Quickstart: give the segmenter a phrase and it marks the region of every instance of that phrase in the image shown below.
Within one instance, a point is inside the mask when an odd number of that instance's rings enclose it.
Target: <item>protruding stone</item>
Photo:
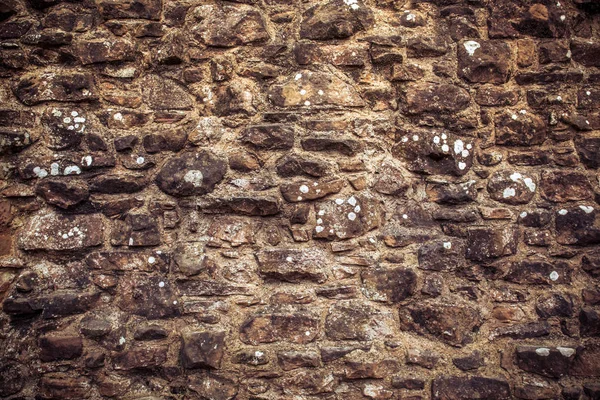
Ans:
[[[30,145],[34,142],[34,138],[32,138],[30,133],[26,131],[8,128],[4,129],[0,129],[0,155],[15,153],[19,152]]]
[[[568,374],[571,365],[576,355],[576,349],[569,347],[555,347],[533,346],[518,346],[516,349],[517,364],[522,370],[553,378],[559,378]]]
[[[283,311],[279,311],[259,313],[251,315],[243,322],[240,328],[240,340],[245,343],[256,345],[263,343],[269,343],[281,341],[300,344],[305,344],[314,341],[317,336],[320,332],[320,318],[310,313],[303,311]]]
[[[540,188],[542,196],[546,199],[553,202],[565,202],[589,199],[592,195],[592,189],[588,177],[580,172],[568,171],[555,171],[543,170],[541,174]]]
[[[339,0],[334,0],[326,3],[315,6],[307,10],[303,15],[300,31],[300,38],[318,40],[341,39],[347,38],[359,31],[367,29],[374,23],[374,19],[372,11],[360,0],[345,1]]]
[[[261,125],[250,126],[244,129],[241,139],[242,142],[260,150],[287,150],[292,148],[294,144],[295,132],[294,126],[290,125],[276,124],[265,124]]]
[[[439,240],[424,244],[419,247],[418,253],[419,269],[438,271],[451,271],[462,268],[465,264],[464,258],[465,256],[465,245],[464,241],[455,239],[448,238],[447,240]]]
[[[494,173],[489,177],[487,187],[488,192],[491,198],[502,203],[514,205],[521,204],[525,204],[531,201],[536,191],[537,185],[533,177],[527,174],[514,171],[508,171],[498,171]]]
[[[114,368],[117,370],[123,370],[144,369],[155,368],[161,366],[166,362],[167,358],[168,347],[165,345],[157,345],[137,344],[114,357]]]
[[[478,310],[468,305],[454,305],[439,303],[429,303],[427,304],[412,304],[400,307],[399,311],[400,321],[400,326],[402,330],[414,331],[422,335],[435,337],[440,340],[453,346],[461,347],[474,341],[474,332],[478,331],[479,327],[483,321]]]
[[[546,125],[540,117],[531,113],[521,110],[522,111],[506,112],[500,113],[496,115],[495,120],[496,144],[510,146],[529,146],[542,144],[546,140],[547,130]]]
[[[464,183],[456,184],[439,184],[439,183],[427,185],[426,189],[429,199],[439,204],[461,204],[475,201],[477,197],[476,181],[472,180]]]
[[[466,258],[475,261],[487,261],[491,259],[513,254],[516,252],[518,236],[518,231],[516,228],[507,226],[500,229],[496,228],[476,227],[472,227],[467,230],[467,241]]]
[[[363,285],[362,289],[365,296],[371,300],[393,303],[398,303],[410,297],[415,293],[417,284],[417,277],[413,269],[400,268],[388,269],[384,268],[366,269],[362,272],[361,277]]]
[[[83,351],[83,344],[82,339],[78,336],[70,336],[66,334],[48,334],[39,338],[40,354],[40,360],[45,362],[59,360],[67,360],[76,358],[81,356]]]
[[[178,85],[172,80],[156,75],[149,75],[144,78],[142,89],[143,89],[143,98],[150,108],[157,110],[186,110],[192,108],[194,103],[189,93],[182,87]]]
[[[134,60],[135,54],[134,46],[130,41],[119,39],[101,39],[99,40],[82,40],[74,44],[74,55],[78,58],[80,63],[84,65],[96,63],[123,61],[129,61]]]
[[[509,383],[503,379],[490,378],[479,376],[468,377],[448,376],[441,376],[433,380],[432,389],[432,400],[451,400],[474,399],[503,400],[508,400],[512,398]]]
[[[288,202],[297,202],[314,200],[322,198],[332,194],[338,193],[344,186],[344,180],[335,178],[318,181],[299,181],[292,183],[288,183],[281,185],[280,189],[283,196]]]
[[[559,244],[570,245],[591,245],[600,243],[600,223],[598,219],[599,214],[596,205],[581,205],[577,207],[568,207],[557,210],[555,215],[556,231],[556,240]]]
[[[117,291],[120,295],[117,301],[117,305],[123,310],[129,312],[151,319],[167,318],[174,317],[179,315],[179,308],[176,291],[173,284],[160,276],[147,277],[140,275],[129,275],[121,278]]]
[[[182,334],[181,360],[183,367],[188,369],[201,368],[218,369],[220,368],[225,349],[225,337],[226,333],[222,331],[203,331],[201,332],[191,332]]]
[[[70,73],[66,72],[61,73],[49,72],[38,72],[25,75],[22,77],[14,88],[14,93],[20,101],[29,106],[49,101],[66,102],[77,102],[98,100],[94,84],[94,80],[92,74],[75,72]]]
[[[458,44],[458,72],[459,76],[472,83],[490,83],[499,84],[507,82],[510,76],[511,70],[511,50],[508,44],[502,41],[488,40],[469,40]]]
[[[88,199],[89,195],[88,187],[84,182],[72,180],[68,181],[56,180],[43,180],[36,186],[36,193],[40,196],[49,204],[51,204],[63,209],[67,209],[72,208]]]
[[[463,110],[467,108],[471,101],[470,95],[466,90],[451,84],[420,83],[409,86],[404,95],[407,114],[438,113],[455,113]]]
[[[105,19],[117,19],[124,18],[147,19],[156,20],[160,19],[162,8],[162,0],[127,0],[123,1],[119,0],[99,0],[98,5],[101,13]]]
[[[211,152],[206,150],[204,151],[186,153],[182,155],[169,159],[164,165],[156,177],[156,183],[161,190],[173,196],[183,196],[200,195],[208,193],[214,190],[215,185],[222,180],[227,170],[227,164],[223,159],[219,158]]]

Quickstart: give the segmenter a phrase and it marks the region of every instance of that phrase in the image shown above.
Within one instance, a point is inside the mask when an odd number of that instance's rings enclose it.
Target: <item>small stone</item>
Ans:
[[[320,319],[310,313],[302,311],[292,312],[270,312],[266,311],[263,313],[258,313],[249,315],[240,327],[240,340],[245,343],[255,345],[262,343],[269,343],[281,341],[300,344],[305,344],[314,341],[317,336],[320,332]]]
[[[243,143],[250,145],[256,149],[265,150],[287,150],[292,148],[294,144],[295,131],[294,126],[279,124],[266,124],[262,125],[256,125],[245,128],[240,139]]]
[[[343,187],[345,182],[341,179],[325,179],[327,180],[315,181],[300,181],[293,183],[282,184],[280,188],[283,197],[289,202],[309,201],[319,199],[328,196],[328,195],[338,193]]]
[[[214,369],[219,369],[221,365],[221,361],[225,351],[225,332],[219,331],[202,331],[198,332],[191,332],[182,334],[181,360],[182,366],[187,369],[203,368]]]
[[[60,360],[67,360],[77,358],[81,356],[83,351],[83,343],[81,338],[77,336],[71,336],[64,334],[46,334],[48,335],[41,336],[39,340],[40,352],[40,360],[46,362]]]
[[[315,210],[322,222],[316,225],[313,235],[314,238],[321,238],[331,240],[343,240],[361,236],[376,227],[380,225],[380,211],[378,205],[370,195],[364,194],[358,194],[347,198],[342,197],[322,202],[317,204]],[[323,229],[316,229],[319,227]]]
[[[264,277],[268,279],[273,279],[290,282],[300,282],[306,280],[321,283],[327,279],[325,272],[325,266],[326,254],[315,248],[306,250],[296,249],[277,249],[263,250],[256,253],[256,257],[259,268],[259,273]]]
[[[325,323],[325,332],[328,338],[332,340],[353,340],[366,341],[386,337],[391,335],[393,331],[393,319],[390,312],[380,310],[365,303],[353,300],[347,301],[339,301],[329,309]]]
[[[544,170],[541,174],[540,187],[542,196],[547,200],[554,202],[562,202],[575,201],[589,199],[592,194],[592,188],[588,179],[583,173],[568,171],[554,171]]]
[[[183,196],[200,195],[208,193],[214,190],[215,185],[222,180],[227,170],[227,164],[223,159],[219,158],[209,151],[201,151],[187,153],[170,159],[165,163],[156,177],[156,184],[164,192],[174,196]]]
[[[491,198],[502,203],[514,205],[521,204],[525,204],[531,201],[535,194],[537,185],[533,177],[527,174],[514,171],[508,171],[497,171],[490,176],[488,181],[487,188]]]
[[[415,293],[417,284],[417,277],[413,270],[406,268],[396,268],[392,269],[378,268],[373,269],[367,269],[362,272],[361,277],[363,285],[362,290],[364,295],[371,300],[393,303],[398,303],[410,297]]]

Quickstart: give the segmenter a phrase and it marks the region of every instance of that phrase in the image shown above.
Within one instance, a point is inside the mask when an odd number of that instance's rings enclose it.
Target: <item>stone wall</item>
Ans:
[[[342,399],[600,399],[600,6],[597,0],[325,0],[321,1],[259,0],[2,0],[0,8],[0,397],[11,399]]]

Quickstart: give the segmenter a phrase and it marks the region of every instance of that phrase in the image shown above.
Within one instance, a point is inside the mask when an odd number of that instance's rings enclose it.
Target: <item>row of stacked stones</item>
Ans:
[[[311,399],[600,399],[600,6],[596,0],[309,0],[2,0],[0,10],[0,397],[10,399],[252,399],[256,400]]]

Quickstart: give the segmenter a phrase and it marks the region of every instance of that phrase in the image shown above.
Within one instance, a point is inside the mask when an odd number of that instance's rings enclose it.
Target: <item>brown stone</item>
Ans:
[[[265,124],[261,125],[256,125],[245,128],[240,139],[243,143],[247,144],[257,149],[266,150],[287,150],[292,148],[294,144],[295,131],[294,126],[278,124]]]
[[[39,341],[40,351],[40,360],[45,362],[59,360],[64,360],[73,359],[81,356],[83,351],[83,343],[81,338],[77,336],[70,336],[63,334],[49,334],[40,337]]]
[[[450,84],[419,83],[410,85],[404,95],[404,99],[406,106],[406,112],[409,114],[434,113],[455,113],[465,109],[469,106],[471,99],[469,93],[465,90],[457,86]]]
[[[381,217],[379,207],[376,201],[372,196],[365,193],[351,196],[347,198],[341,197],[326,201],[317,204],[315,209],[316,213],[317,224],[314,229],[313,237],[331,240],[343,240],[361,236],[371,230],[379,226]]]
[[[227,166],[226,162],[209,151],[202,151],[185,153],[182,155],[171,158],[165,163],[156,177],[156,184],[164,192],[174,196],[183,196],[200,195],[208,193],[214,190],[215,185],[222,180],[227,170]]]
[[[351,4],[338,0],[334,0],[310,8],[303,14],[300,29],[300,38],[317,40],[340,39],[348,38],[359,31],[367,29],[374,23],[374,19],[372,11],[361,1],[356,1]]]
[[[200,331],[185,333],[182,335],[181,360],[182,366],[187,369],[200,368],[219,369],[221,365],[221,361],[225,351],[225,337],[226,333],[222,331]]]
[[[567,374],[574,359],[576,354],[576,349],[568,347],[557,347],[517,346],[516,351],[517,366],[526,371],[553,378],[559,378]]]
[[[474,399],[503,400],[507,400],[512,398],[509,384],[506,380],[479,376],[468,377],[448,376],[441,376],[433,380],[432,389],[432,399],[437,400],[459,400],[469,398]]]
[[[306,280],[321,283],[327,280],[326,267],[326,254],[322,251],[316,248],[310,249],[281,249],[268,249],[255,253],[259,268],[259,273],[265,278],[285,281],[290,282],[298,282]]]
[[[102,243],[103,235],[103,222],[100,214],[80,215],[65,215],[48,212],[31,217],[22,232],[18,240],[19,247],[24,250],[37,250],[68,251],[83,250],[87,248],[97,246]]]
[[[450,271],[462,268],[465,264],[464,258],[465,256],[465,243],[461,240],[447,238],[447,240],[434,241],[424,244],[419,247],[418,253],[419,269],[438,271]]]
[[[142,89],[143,99],[152,109],[159,110],[171,109],[180,110],[186,110],[192,108],[193,102],[191,97],[185,89],[169,79],[156,75],[149,75],[144,78]]]
[[[473,83],[490,83],[499,84],[507,82],[510,77],[511,71],[511,50],[509,46],[506,42],[493,40],[470,40],[458,44],[458,74],[467,81]]]
[[[315,200],[337,193],[343,188],[345,182],[341,179],[327,179],[319,181],[299,181],[292,183],[288,183],[281,185],[280,189],[283,196],[288,202],[295,202]]]
[[[151,319],[158,319],[178,316],[180,311],[176,289],[172,283],[159,276],[151,277],[147,277],[140,275],[128,275],[121,278],[117,292],[121,294],[117,300],[117,304],[122,310]]]
[[[9,128],[7,129],[0,129],[0,155],[15,153],[19,152],[33,143],[34,139],[29,132]]]
[[[329,309],[325,324],[325,332],[328,338],[332,340],[352,340],[367,341],[386,337],[391,335],[393,331],[393,319],[390,312],[378,309],[360,301],[351,300],[338,302]]]
[[[587,176],[579,172],[565,171],[554,171],[544,170],[541,174],[540,186],[541,194],[545,199],[554,202],[564,202],[582,200],[590,198],[592,194],[592,189]]]
[[[101,14],[107,19],[130,18],[150,19],[157,20],[160,18],[162,6],[162,0],[127,0],[123,1],[119,0],[100,0],[98,4]]]
[[[84,65],[96,63],[122,61],[130,61],[134,59],[135,55],[134,45],[130,42],[126,40],[116,39],[103,39],[99,40],[82,40],[74,44],[74,53],[79,60],[80,63]]]
[[[36,186],[36,193],[40,196],[49,204],[51,204],[63,209],[69,209],[87,200],[89,196],[88,186],[84,182],[75,180],[66,181],[58,180],[43,180]]]
[[[542,144],[546,138],[546,125],[542,119],[536,115],[530,113],[512,112],[504,112],[496,115],[495,120],[496,144],[510,146],[528,146]]]
[[[429,199],[439,204],[461,204],[471,202],[476,200],[477,194],[476,186],[475,185],[476,181],[472,180],[459,184],[437,184],[427,185],[426,189]]]
[[[393,303],[400,302],[410,297],[415,293],[417,284],[417,276],[413,270],[405,268],[395,268],[393,269],[379,268],[367,269],[361,273],[361,277],[363,285],[362,289],[365,296],[371,300]]]
[[[518,233],[517,229],[510,227],[505,227],[501,229],[496,228],[476,227],[472,227],[467,230],[467,241],[466,258],[475,261],[484,261],[508,255],[515,254],[517,245]]]
[[[556,233],[557,233],[556,240],[559,244],[574,245],[591,245],[600,243],[600,226],[597,218],[598,213],[594,206],[586,205],[581,205],[578,207],[567,207],[558,210],[555,215]]]
[[[483,322],[480,313],[477,309],[467,305],[453,305],[441,303],[423,303],[421,304],[412,304],[400,307],[399,312],[401,329],[405,331],[413,331],[421,335],[428,336],[432,336],[444,342],[453,346],[461,347],[474,341],[474,334]]]
[[[166,362],[167,358],[168,347],[165,345],[157,345],[135,344],[134,346],[121,353],[114,358],[114,366],[115,370],[123,370],[144,369],[160,367]]]
[[[535,193],[537,186],[533,177],[528,174],[510,170],[494,172],[489,178],[487,188],[491,198],[502,203],[514,205],[521,204],[525,204],[531,201]]]
[[[245,343],[255,345],[262,343],[269,343],[281,341],[300,344],[305,344],[314,341],[320,332],[320,318],[310,313],[302,311],[276,311],[272,312],[264,311],[266,312],[249,315],[240,327],[240,340]]]
[[[75,102],[92,101],[97,100],[97,96],[93,76],[87,73],[71,72],[64,72],[60,73],[46,72],[41,73],[37,73],[24,75],[13,89],[14,93],[21,102],[29,106],[49,101],[68,102]]]

